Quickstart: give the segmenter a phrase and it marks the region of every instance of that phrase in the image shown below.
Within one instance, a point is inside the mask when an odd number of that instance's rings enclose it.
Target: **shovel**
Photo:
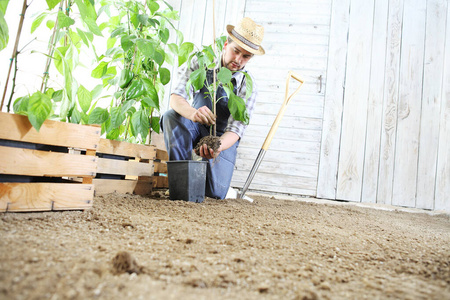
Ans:
[[[246,192],[249,186],[255,175],[258,168],[261,163],[266,152],[273,138],[278,127],[285,112],[287,105],[292,97],[296,95],[299,91],[304,81],[296,74],[292,71],[289,71],[286,82],[286,86],[285,97],[284,101],[279,111],[265,140],[252,168],[247,180],[244,185],[241,193],[236,197],[239,199],[243,199]],[[290,95],[288,95],[289,91],[289,84],[291,77],[301,83],[294,92]]]

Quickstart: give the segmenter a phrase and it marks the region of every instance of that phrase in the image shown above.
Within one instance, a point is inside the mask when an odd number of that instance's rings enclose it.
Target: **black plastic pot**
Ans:
[[[167,161],[168,172],[169,188],[170,200],[182,200],[199,203],[204,202],[205,193],[206,179],[207,161],[202,161],[183,160],[179,161]]]

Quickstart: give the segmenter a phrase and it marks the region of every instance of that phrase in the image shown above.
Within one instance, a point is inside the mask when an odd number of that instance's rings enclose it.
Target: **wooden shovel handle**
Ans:
[[[292,71],[289,71],[286,82],[286,87],[285,98],[283,103],[280,109],[264,142],[262,148],[263,150],[267,151],[268,148],[271,142],[280,123],[287,107],[287,105],[291,98],[297,94],[302,86],[304,81],[296,74]],[[292,93],[289,97],[289,87],[290,79],[293,78],[298,81],[300,82],[300,84],[294,93]]]

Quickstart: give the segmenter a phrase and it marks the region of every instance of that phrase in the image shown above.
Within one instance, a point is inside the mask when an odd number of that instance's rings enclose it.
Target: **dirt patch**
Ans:
[[[202,145],[205,144],[215,152],[218,150],[221,144],[220,138],[221,137],[209,135],[211,136],[206,136],[201,138],[194,149],[195,152],[198,156],[199,154],[199,150]]]
[[[163,193],[151,198],[129,195],[112,194],[95,198],[93,209],[86,211],[31,213],[8,213],[0,215],[0,299],[231,299],[380,299],[450,299],[450,220],[448,215],[433,215],[378,210],[360,207],[277,200],[266,197],[256,197],[253,203],[242,200],[218,200],[206,199],[202,204],[167,200]]]

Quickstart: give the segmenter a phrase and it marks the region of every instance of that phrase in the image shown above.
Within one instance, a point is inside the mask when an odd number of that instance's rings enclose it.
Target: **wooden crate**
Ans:
[[[153,187],[156,188],[168,188],[167,165],[168,155],[166,151],[161,149],[157,149],[156,153],[156,157],[154,161],[154,166]]]
[[[101,139],[98,151],[97,150],[98,162],[97,175],[93,182],[95,186],[95,194],[100,195],[114,192],[123,193],[130,193],[142,195],[147,195],[152,192],[153,182],[154,164],[153,162],[156,157],[156,147],[151,145],[142,145],[104,139]]]
[[[6,212],[84,209],[92,207],[94,192],[92,179],[95,175],[97,166],[97,159],[95,153],[99,143],[101,129],[97,126],[89,126],[46,120],[43,124],[39,132],[34,129],[26,116],[4,113],[0,113],[0,212]],[[84,155],[73,155],[71,149],[77,149]],[[67,180],[75,177],[77,181]]]

